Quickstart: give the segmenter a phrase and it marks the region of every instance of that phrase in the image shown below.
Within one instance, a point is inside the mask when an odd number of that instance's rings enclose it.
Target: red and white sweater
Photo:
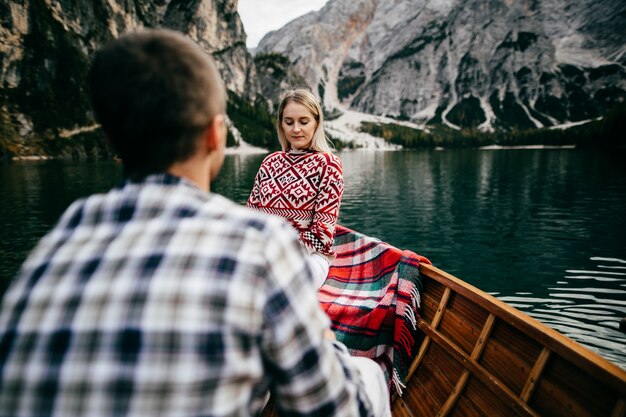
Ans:
[[[338,217],[340,204],[344,186],[341,160],[331,153],[308,151],[289,150],[270,154],[263,161],[255,179],[252,191],[247,202],[248,207],[267,213],[280,216],[289,220],[299,232],[300,241],[309,253],[317,252],[331,261],[336,256],[332,249],[335,227]]]

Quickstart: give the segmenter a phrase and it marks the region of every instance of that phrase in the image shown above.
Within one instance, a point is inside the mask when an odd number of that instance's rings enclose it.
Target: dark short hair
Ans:
[[[94,111],[109,141],[124,163],[125,174],[132,178],[139,179],[153,173],[166,171],[173,163],[184,161],[195,153],[200,136],[216,115],[225,113],[226,97],[224,86],[212,58],[194,42],[177,32],[160,29],[143,31],[125,35],[113,41],[96,54],[89,73],[89,83]]]

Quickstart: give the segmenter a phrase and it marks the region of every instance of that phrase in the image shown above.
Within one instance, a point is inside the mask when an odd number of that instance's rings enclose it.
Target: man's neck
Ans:
[[[210,191],[210,166],[203,164],[186,162],[182,163],[174,163],[167,171],[168,173],[189,180],[202,190],[206,191]]]

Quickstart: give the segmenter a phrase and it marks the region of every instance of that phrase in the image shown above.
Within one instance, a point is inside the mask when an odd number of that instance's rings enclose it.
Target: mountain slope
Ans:
[[[575,2],[560,0],[391,0],[330,0],[322,10],[308,14],[267,35],[260,42],[258,51],[280,53],[288,56],[310,85],[323,99],[327,107],[348,107],[355,110],[425,123],[440,123],[456,128],[466,127],[486,130],[551,126],[590,119],[604,115],[615,104],[626,100],[626,4],[621,0],[582,0]]]
[[[213,55],[227,87],[232,94],[247,101],[254,100],[258,90],[253,61],[245,46],[245,32],[236,10],[237,0],[170,0],[144,1],[98,0],[91,2],[61,2],[49,0],[2,1],[0,7],[0,159],[14,155],[97,156],[106,150],[91,112],[85,80],[92,54],[107,42],[125,32],[147,27],[167,27],[185,33]]]

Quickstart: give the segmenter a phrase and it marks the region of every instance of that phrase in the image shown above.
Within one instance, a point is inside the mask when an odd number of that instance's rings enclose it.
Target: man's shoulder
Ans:
[[[211,194],[210,202],[207,206],[208,212],[215,211],[219,212],[218,216],[220,221],[228,222],[241,229],[249,228],[267,234],[291,232],[291,226],[281,217],[272,215],[240,205],[223,196],[216,194]]]
[[[217,247],[214,243],[223,240],[224,244],[244,241],[261,248],[269,242],[293,239],[291,227],[283,219],[261,213],[238,204],[221,195],[174,185],[154,188],[119,187],[103,194],[97,194],[75,201],[65,212],[55,226],[39,243],[29,258],[31,264],[44,262],[52,250],[62,244],[66,247],[84,244],[85,239],[102,240],[124,246],[125,240],[136,239],[140,235],[148,242],[157,242],[167,236],[180,242],[187,242],[186,238],[195,239],[196,243],[189,251],[205,251]]]
[[[79,225],[94,225],[108,223],[127,223],[151,221],[169,222],[190,221],[208,222],[212,220],[230,223],[250,224],[254,227],[263,228],[265,218],[256,212],[238,204],[223,196],[215,193],[207,193],[186,182],[182,182],[173,184],[149,183],[126,183],[105,193],[96,194],[77,200],[66,210],[61,219],[60,226],[67,228],[73,228]]]

